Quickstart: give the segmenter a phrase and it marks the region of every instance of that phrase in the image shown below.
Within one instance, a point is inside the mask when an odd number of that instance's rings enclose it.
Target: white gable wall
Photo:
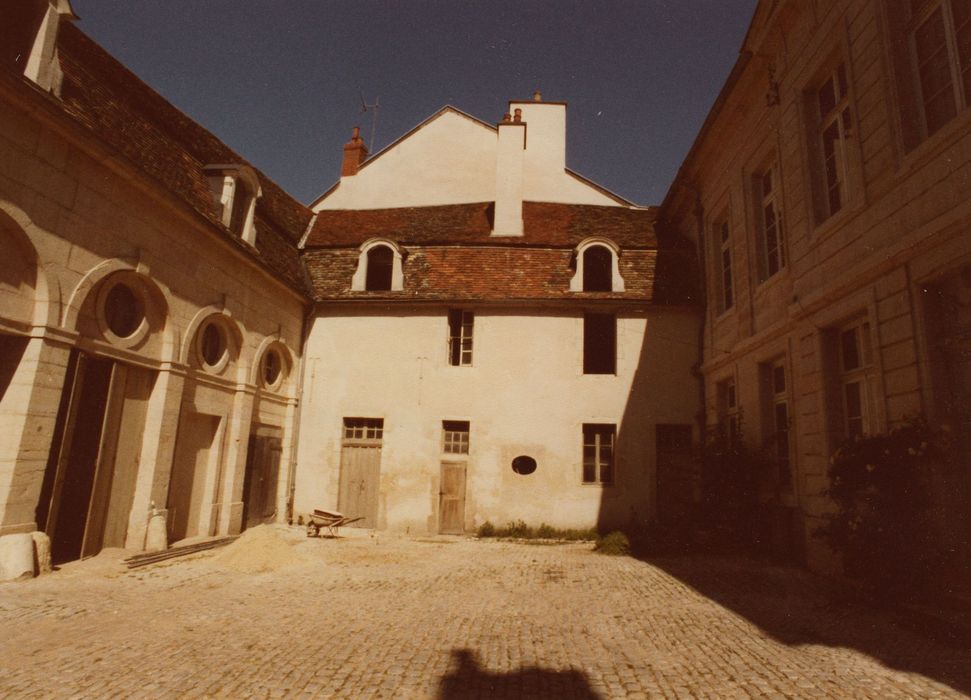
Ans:
[[[497,131],[451,109],[446,110],[366,163],[356,175],[343,177],[338,186],[314,205],[313,210],[353,209],[358,210],[455,204],[496,201],[496,179],[501,176],[496,170],[498,140]],[[565,170],[566,106],[562,104],[529,102],[512,104],[522,109],[527,133],[523,177],[523,200],[535,201],[615,206],[623,205],[596,188],[578,179]]]
[[[353,176],[342,178],[336,190],[315,205],[314,209],[374,209],[413,206],[429,206],[461,203],[494,201],[495,191],[496,131],[452,111],[445,112],[384,152]]]

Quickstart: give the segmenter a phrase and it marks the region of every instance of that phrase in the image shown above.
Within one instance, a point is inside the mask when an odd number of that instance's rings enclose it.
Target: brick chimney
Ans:
[[[367,157],[368,151],[360,135],[360,127],[354,126],[351,140],[343,146],[343,159],[341,171],[341,177],[353,176],[357,174],[360,165]]]

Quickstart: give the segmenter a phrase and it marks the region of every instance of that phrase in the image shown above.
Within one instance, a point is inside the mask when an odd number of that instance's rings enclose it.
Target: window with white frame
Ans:
[[[365,285],[365,291],[390,291],[392,287],[394,252],[390,247],[383,245],[376,245],[367,251],[367,263]]]
[[[344,444],[351,442],[381,443],[383,437],[383,418],[344,417],[343,422],[343,438]]]
[[[966,0],[910,0],[911,17],[909,31],[912,44],[912,54],[925,135],[932,135],[971,102],[971,3]]]
[[[620,273],[619,260],[620,248],[607,238],[597,236],[585,239],[577,246],[575,253],[576,271],[570,281],[570,292],[625,292],[624,280]]]
[[[375,238],[367,241],[361,245],[357,267],[351,279],[351,291],[403,291],[404,278],[403,273],[403,252],[398,245],[389,239]]]
[[[754,179],[760,254],[759,264],[761,280],[766,280],[781,270],[786,265],[782,209],[781,181],[777,167],[773,165],[756,175]]]
[[[847,201],[850,176],[848,142],[852,136],[853,124],[849,96],[849,88],[845,64],[841,62],[829,72],[813,95],[816,123],[816,145],[819,167],[817,201],[817,221],[821,222],[840,211]]]
[[[583,291],[590,292],[612,292],[612,278],[613,254],[607,247],[600,245],[592,245],[583,252]]]
[[[443,421],[443,452],[452,455],[469,455],[469,446],[470,424],[468,421]]]
[[[767,447],[774,455],[777,471],[776,476],[778,486],[785,490],[791,488],[792,482],[790,442],[790,405],[788,381],[784,358],[765,365],[765,393],[769,406],[769,414],[766,418],[768,424]]]
[[[872,357],[870,338],[870,324],[866,321],[860,321],[838,330],[838,343],[839,381],[844,437],[851,438],[865,434],[873,430],[870,404],[871,400],[869,375],[871,371]]]
[[[614,464],[616,428],[615,424],[583,424],[582,428],[583,440],[583,464],[582,483],[587,484],[612,484],[614,480]]]
[[[734,303],[733,271],[730,230],[728,221],[725,219],[714,225],[714,236],[716,243],[716,287],[718,295],[717,306],[719,312],[724,312],[732,308]]]
[[[716,383],[716,394],[718,425],[719,429],[728,440],[733,440],[738,436],[739,428],[739,410],[735,379],[728,378]]]
[[[470,366],[472,362],[473,344],[474,312],[470,310],[449,310],[448,315],[448,357],[449,365],[456,366]]]

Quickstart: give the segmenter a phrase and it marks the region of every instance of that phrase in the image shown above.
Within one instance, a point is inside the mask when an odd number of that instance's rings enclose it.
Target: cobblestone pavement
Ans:
[[[939,644],[878,613],[856,609],[824,593],[819,580],[807,574],[727,560],[673,559],[650,562],[596,555],[588,545],[545,546],[432,538],[425,540],[359,535],[336,540],[305,540],[293,546],[305,560],[269,572],[245,573],[221,567],[214,552],[131,571],[123,570],[116,551],[32,581],[0,585],[0,697],[190,697],[328,697],[463,698],[467,697],[862,698],[958,697],[971,689],[971,655],[959,646]]]

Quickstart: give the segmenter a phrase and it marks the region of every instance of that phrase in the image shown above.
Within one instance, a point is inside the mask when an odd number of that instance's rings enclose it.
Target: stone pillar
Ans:
[[[216,533],[220,535],[238,534],[242,529],[243,507],[243,487],[245,476],[249,439],[255,403],[255,387],[247,384],[238,387],[234,397],[232,411],[229,417],[222,480],[219,490],[220,502],[214,505],[218,513]]]
[[[297,431],[298,402],[296,398],[288,398],[283,430],[282,445],[278,479],[275,522],[286,524],[288,515],[288,503],[290,495],[290,485],[294,479],[296,449],[295,438]]]
[[[49,455],[71,347],[69,334],[59,333],[63,340],[50,337],[33,337],[28,340],[14,377],[0,401],[0,425],[4,426],[0,433],[0,536],[31,532],[37,529],[35,510],[39,499]]]
[[[143,442],[140,455],[139,468],[126,539],[126,549],[144,550],[148,524],[154,507],[160,509],[165,507],[173,461],[186,375],[185,367],[166,363],[159,372],[147,409]]]

